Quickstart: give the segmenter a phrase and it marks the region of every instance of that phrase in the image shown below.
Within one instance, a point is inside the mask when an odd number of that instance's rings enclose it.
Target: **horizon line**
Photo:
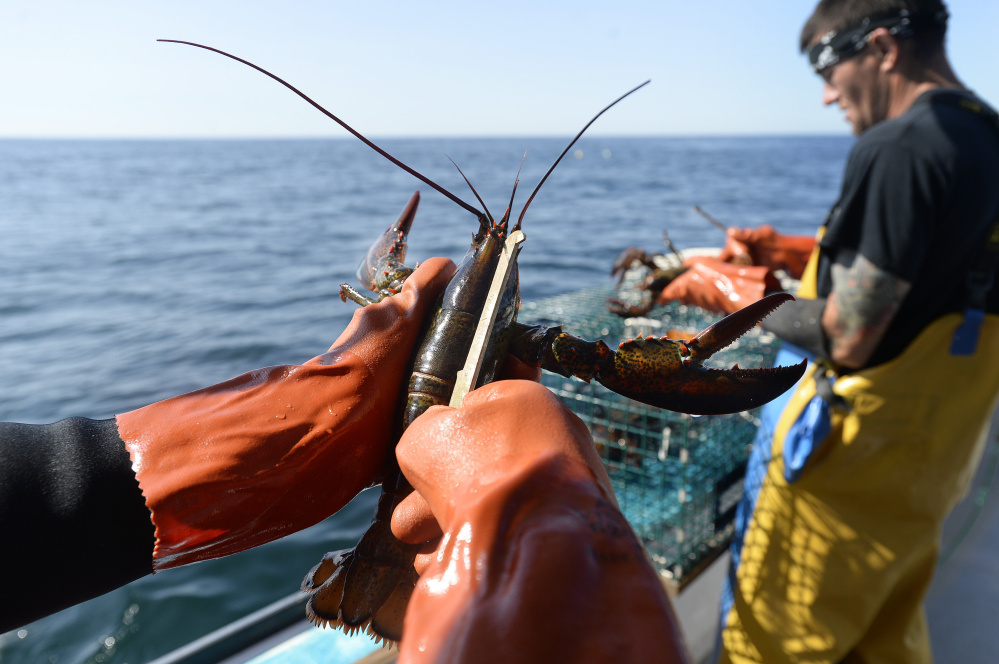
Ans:
[[[175,140],[179,141],[226,140],[243,141],[262,140],[266,141],[287,140],[340,140],[357,141],[355,137],[348,135],[228,135],[97,135],[0,135],[0,141],[90,140],[94,141],[109,140],[162,141]],[[849,132],[810,131],[786,131],[782,132],[725,132],[703,133],[611,134],[597,134],[584,136],[580,139],[675,139],[744,138],[780,138],[835,137],[854,138]],[[525,134],[440,134],[412,135],[394,134],[372,135],[371,140],[458,140],[565,139],[565,134]]]

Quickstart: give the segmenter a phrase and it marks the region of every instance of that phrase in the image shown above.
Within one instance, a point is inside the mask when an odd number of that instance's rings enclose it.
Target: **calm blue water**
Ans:
[[[410,241],[409,263],[440,254],[460,259],[476,226],[473,217],[353,140],[260,141],[0,141],[0,420],[41,423],[76,415],[105,418],[266,365],[301,362],[325,350],[346,325],[354,308],[338,300],[339,283],[349,280],[368,245],[397,216],[415,188],[424,195]],[[532,204],[523,224],[528,240],[520,257],[522,297],[529,300],[607,283],[613,257],[629,244],[659,250],[663,228],[680,248],[720,244],[723,236],[690,209],[697,204],[730,226],[770,223],[786,233],[812,233],[834,201],[850,137],[798,137],[794,138],[726,138],[582,139],[579,159],[569,154]],[[363,495],[343,511],[314,528],[250,552],[149,577],[0,637],[2,663],[145,662],[296,590],[305,572],[327,551],[352,545],[369,520],[375,496]],[[524,150],[530,148],[521,178],[519,206],[564,145],[564,139],[385,140],[384,148],[468,201],[474,200],[444,154],[450,155],[471,179],[495,216],[502,213]],[[67,551],[62,575],[84,574]]]

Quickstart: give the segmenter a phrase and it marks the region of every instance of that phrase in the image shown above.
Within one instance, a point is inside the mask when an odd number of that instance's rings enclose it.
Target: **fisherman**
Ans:
[[[801,31],[800,46],[823,81],[823,103],[839,105],[858,138],[847,162],[840,196],[824,224],[803,275],[798,300],[781,307],[762,325],[786,341],[782,365],[797,351],[813,360],[797,388],[767,405],[750,460],[722,608],[721,662],[931,662],[932,656],[922,603],[936,564],[943,519],[966,492],[983,449],[987,427],[999,395],[999,288],[992,288],[999,263],[999,125],[996,112],[963,85],[950,67],[944,45],[948,14],[942,0],[821,0]],[[729,229],[730,239],[744,242],[762,263],[794,244],[771,229]],[[745,304],[753,300],[728,291],[722,299]],[[687,290],[715,288],[708,278],[694,287]]]
[[[436,258],[424,262],[405,283],[401,293],[359,310],[329,351],[301,365],[265,368],[103,421],[76,418],[49,425],[0,424],[0,594],[0,633],[109,591],[149,573],[246,550],[308,527],[336,512],[365,487],[376,484],[391,450],[392,418],[409,359],[428,312],[456,269],[450,260]],[[435,407],[412,423],[396,449],[401,468],[417,491],[396,510],[391,527],[400,539],[428,545],[417,561],[421,579],[408,611],[399,662],[574,661],[685,662],[686,654],[672,607],[638,540],[620,511],[587,427],[538,381],[541,372],[509,358],[503,380],[467,394],[462,408]]]

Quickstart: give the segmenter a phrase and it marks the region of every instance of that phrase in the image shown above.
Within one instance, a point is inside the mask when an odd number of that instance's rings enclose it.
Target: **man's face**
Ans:
[[[851,124],[854,134],[858,136],[872,126],[887,118],[888,104],[885,82],[880,70],[881,58],[869,44],[857,55],[842,61],[822,71],[821,76],[824,82],[823,97],[823,105],[837,103],[844,112],[844,119]]]

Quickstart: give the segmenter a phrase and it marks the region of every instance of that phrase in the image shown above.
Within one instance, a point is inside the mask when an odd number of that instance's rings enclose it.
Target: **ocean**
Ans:
[[[299,140],[0,140],[0,421],[46,423],[72,416],[106,418],[264,366],[302,362],[326,350],[347,324],[356,306],[339,301],[339,284],[350,281],[367,247],[396,217],[417,188],[423,196],[410,238],[409,265],[438,254],[460,260],[476,227],[475,217],[352,139]],[[852,137],[815,137],[609,138],[583,137],[546,182],[524,218],[526,243],[520,257],[521,298],[528,301],[607,284],[613,258],[628,245],[661,252],[663,229],[678,247],[719,246],[724,236],[691,210],[696,204],[727,225],[750,226],[768,223],[785,233],[812,234],[835,200]],[[305,573],[326,551],[352,546],[371,518],[375,495],[369,491],[320,525],[255,550],[154,575],[0,636],[0,662],[6,664],[138,663],[148,661],[295,591]],[[423,139],[379,140],[386,150],[468,202],[475,199],[445,154],[461,167],[495,216],[502,214],[526,149],[516,211],[569,138]],[[67,550],[61,575],[85,574]],[[19,545],[0,534],[0,547]]]

